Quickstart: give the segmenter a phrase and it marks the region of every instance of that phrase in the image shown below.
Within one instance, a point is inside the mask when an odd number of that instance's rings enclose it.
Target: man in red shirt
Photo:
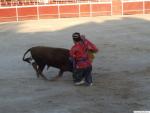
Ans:
[[[70,55],[73,60],[73,68],[74,66],[73,78],[76,85],[79,85],[84,83],[88,86],[91,86],[92,84],[92,78],[91,73],[92,69],[92,65],[91,63],[92,63],[89,58],[88,52],[88,48],[86,47],[89,47],[85,45],[87,44],[84,44],[82,39],[80,35],[80,33],[75,32],[74,34],[73,32],[72,38],[73,36],[74,45],[71,49],[70,51]],[[83,80],[84,79],[86,80]]]

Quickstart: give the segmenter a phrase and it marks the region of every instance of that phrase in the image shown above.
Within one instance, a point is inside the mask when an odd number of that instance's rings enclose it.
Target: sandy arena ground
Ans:
[[[134,110],[150,110],[150,15],[138,15],[134,16],[126,16],[122,17],[120,16],[104,17],[82,18],[61,19],[57,19],[33,21],[29,21],[14,23],[4,23],[0,24],[0,113],[133,113]],[[30,47],[39,45],[57,47],[70,48],[73,44],[71,34],[78,31],[85,35],[96,44],[100,51],[96,56],[96,58],[93,64],[93,76],[94,84],[92,87],[78,86],[74,86],[72,80],[71,73],[67,72],[64,75],[59,81],[45,81],[41,78],[37,79],[34,71],[30,65],[22,61],[22,57],[25,51]],[[49,70],[44,69],[44,74],[50,79],[58,74],[58,70],[54,68],[50,68]]]

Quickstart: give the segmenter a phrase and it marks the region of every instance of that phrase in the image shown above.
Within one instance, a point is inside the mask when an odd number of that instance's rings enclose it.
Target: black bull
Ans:
[[[60,48],[47,47],[39,46],[35,46],[37,47],[33,47],[29,49],[25,52],[23,57],[23,61],[25,61],[31,64],[32,64],[32,65],[36,72],[38,78],[40,76],[46,79],[48,79],[43,75],[42,71],[43,72],[45,66],[50,67],[54,67],[60,69],[60,70],[57,77],[55,78],[58,78],[62,76],[63,74],[63,72],[68,71],[72,72],[72,67],[71,63],[69,59],[69,51],[68,49]],[[30,52],[31,56],[26,58],[25,58],[27,53]]]

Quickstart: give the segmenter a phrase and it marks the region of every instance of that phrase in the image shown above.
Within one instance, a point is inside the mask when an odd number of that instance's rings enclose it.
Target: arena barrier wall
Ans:
[[[118,0],[92,1],[85,2],[67,1],[67,3],[62,1],[60,2],[56,1],[50,2],[49,3],[33,2],[34,3],[29,2],[17,3],[19,2],[7,3],[1,2],[0,5],[0,22],[20,21],[29,20],[47,19],[56,18],[66,18],[79,17],[83,17],[102,16],[121,15],[141,14],[150,14],[150,0],[136,0],[125,1],[127,0],[122,1]]]
[[[123,1],[122,5],[123,3],[123,15],[134,14],[150,14],[150,1]]]

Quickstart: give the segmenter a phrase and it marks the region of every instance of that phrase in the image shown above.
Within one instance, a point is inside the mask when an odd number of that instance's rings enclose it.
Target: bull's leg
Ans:
[[[43,70],[45,66],[46,65],[40,65],[38,68],[38,74],[42,76],[40,77],[43,77],[46,81],[47,79],[42,72],[43,72]]]
[[[38,67],[38,66],[34,61],[32,64],[33,69],[36,71],[37,78],[39,78]]]
[[[64,71],[60,70],[58,74],[58,77],[62,77]]]
[[[62,77],[64,71],[60,70],[57,76],[52,79],[54,81],[58,80],[61,76]]]

